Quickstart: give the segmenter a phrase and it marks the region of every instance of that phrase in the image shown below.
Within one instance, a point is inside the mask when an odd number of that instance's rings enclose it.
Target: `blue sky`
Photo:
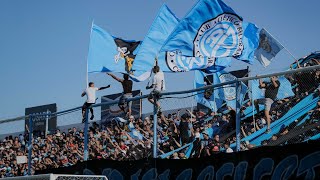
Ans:
[[[121,0],[97,0],[93,1],[77,0],[58,0],[54,1],[32,0],[27,1],[19,0],[0,0],[0,20],[1,24],[0,35],[0,79],[1,84],[0,119],[10,118],[24,114],[25,107],[36,106],[51,103],[58,103],[58,111],[81,105],[85,100],[79,96],[85,87],[86,61],[91,23],[94,18],[95,23],[115,36],[130,39],[142,40],[162,3],[166,3],[179,18],[183,17],[196,1],[192,0]],[[246,20],[255,23],[260,27],[264,27],[291,51],[298,58],[307,55],[313,51],[319,50],[320,37],[318,33],[320,28],[318,8],[320,4],[320,0],[310,0],[306,1],[296,0],[287,1],[271,0],[266,1],[248,0],[235,1],[228,0],[224,1]],[[189,89],[193,87],[193,73],[167,74],[167,87],[169,91]],[[263,74],[286,69],[293,60],[287,53],[282,52],[268,68],[264,69],[258,63],[251,67],[253,73]],[[90,80],[95,81],[98,87],[112,83],[112,88],[99,93],[98,96],[122,91],[120,85],[103,74],[89,75]],[[230,69],[239,69],[247,65],[243,63],[235,61]],[[145,86],[146,82],[134,84],[135,90]]]

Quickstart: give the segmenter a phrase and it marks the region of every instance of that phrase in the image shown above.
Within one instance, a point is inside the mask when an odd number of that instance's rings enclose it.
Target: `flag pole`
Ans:
[[[252,85],[251,81],[248,81],[249,91],[250,95],[249,97],[251,102],[252,108],[252,116],[254,125],[254,129],[256,132],[256,128],[255,113],[254,115],[255,109],[252,92]],[[248,77],[252,76],[251,75],[251,72],[249,68],[249,66],[247,66],[248,73]]]
[[[90,50],[90,45],[92,33],[93,23],[94,25],[94,20],[93,18],[91,26],[90,33],[89,45],[87,58],[86,67],[86,87],[88,88],[89,81],[88,72],[88,62]]]
[[[288,52],[290,56],[294,58],[294,60],[298,60],[297,59],[286,47],[287,46],[285,46],[276,38],[267,30],[264,28],[263,28],[269,35],[270,33],[270,35],[273,39],[277,40],[280,45]]]

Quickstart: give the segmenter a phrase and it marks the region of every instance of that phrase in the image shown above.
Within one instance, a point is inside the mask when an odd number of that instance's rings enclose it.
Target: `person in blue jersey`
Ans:
[[[86,109],[90,107],[92,105],[96,103],[96,91],[97,91],[112,87],[110,85],[103,87],[99,87],[101,88],[95,87],[95,86],[93,82],[90,82],[88,85],[89,87],[85,89],[85,90],[81,95],[81,97],[85,96],[86,94],[87,98],[87,99],[85,103],[83,104],[82,109],[82,121],[84,124],[85,120],[85,113]],[[94,112],[92,106],[90,109],[91,115],[90,120],[93,120],[94,118]]]
[[[270,131],[270,125],[271,121],[270,110],[273,103],[277,98],[278,91],[280,86],[280,83],[275,75],[270,78],[270,82],[263,82],[260,78],[259,81],[259,88],[261,89],[265,89],[265,98],[257,99],[254,102],[257,112],[259,112],[259,104],[263,104],[265,107],[265,111],[264,111],[267,122],[267,128],[266,133],[269,133]]]
[[[123,77],[123,79],[119,78],[116,76],[110,73],[108,73],[106,74],[112,77],[112,78],[121,83],[121,84],[123,88],[122,96],[120,98],[118,105],[121,110],[125,113],[128,118],[129,116],[130,118],[131,114],[132,101],[128,102],[127,101],[127,106],[125,106],[126,100],[130,98],[132,98],[132,93],[133,81],[129,79],[129,75],[128,74],[124,74]],[[127,108],[127,112],[126,110]]]

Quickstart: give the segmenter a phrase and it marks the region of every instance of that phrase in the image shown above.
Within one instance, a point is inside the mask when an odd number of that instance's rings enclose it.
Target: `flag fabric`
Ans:
[[[278,53],[284,48],[280,43],[269,34],[266,30],[262,28],[259,35],[259,46],[255,52],[255,58],[265,67],[267,67]]]
[[[278,90],[277,98],[278,100],[285,99],[285,98],[294,96],[294,93],[292,89],[292,85],[291,85],[290,81],[283,76],[280,76],[278,79],[279,83],[280,81],[280,86]],[[260,89],[259,86],[259,80],[253,80],[251,81],[252,93],[252,98],[253,100],[258,99],[264,98],[265,96],[265,89]],[[263,80],[266,81],[267,81],[267,80]],[[270,83],[270,80],[268,80],[269,81]]]
[[[216,111],[222,106],[224,102],[230,107],[234,109],[236,109],[236,103],[237,99],[236,96],[237,90],[239,90],[238,91],[240,95],[240,102],[238,103],[242,104],[243,100],[248,89],[246,85],[242,82],[238,89],[236,88],[236,83],[225,85],[224,86],[216,88],[213,89],[215,90],[207,90],[201,93],[196,94],[195,98],[198,103],[203,105],[209,108],[214,111]],[[195,88],[203,87],[204,86],[214,84],[218,84],[236,80],[237,78],[231,74],[225,71],[220,71],[213,74],[209,74],[209,75],[201,71],[195,71]]]
[[[98,26],[93,23],[90,41],[88,59],[88,73],[103,72],[111,72],[130,73],[133,61],[135,57],[134,53],[141,41],[129,41],[114,37],[104,30]]]
[[[214,112],[217,112],[218,108],[219,108],[222,106],[223,102],[223,100],[218,98],[217,99],[220,89],[214,90],[209,89],[204,91],[195,93],[195,99],[197,103],[202,105],[210,109]],[[195,70],[194,88],[198,88],[203,87],[208,85],[212,85],[214,82],[213,76],[212,75],[208,75],[205,73],[199,70]]]
[[[180,51],[183,56],[194,57],[207,57],[211,58],[232,57],[252,63],[254,59],[254,52],[258,46],[259,30],[254,24],[245,22],[228,6],[220,0],[200,0],[191,10],[179,23],[161,48],[160,52],[167,52]],[[209,66],[211,61],[200,61],[203,63],[198,63],[199,66]],[[170,65],[171,61],[166,58],[166,63]],[[183,62],[183,64],[190,64],[187,60]],[[183,66],[187,67],[189,66],[185,65]],[[178,61],[177,63],[182,63]]]
[[[195,70],[203,70],[205,69],[214,72],[221,70],[231,65],[231,59],[229,58],[216,58],[204,57],[186,56],[182,55],[181,51],[173,51],[171,52],[167,52],[165,53],[161,52],[158,57],[158,67],[165,72],[185,72]]]
[[[179,21],[178,19],[172,11],[164,4],[160,9],[151,26],[140,47],[136,57],[132,69],[135,71],[151,71],[151,70],[154,65],[155,59],[158,55],[158,53],[163,44],[173,30],[175,28]]]
[[[242,105],[243,100],[248,90],[248,87],[242,82],[241,82],[239,87],[236,87],[236,83],[226,85],[222,86],[223,94],[219,94],[220,96],[219,98],[223,99],[226,102],[227,106],[231,107],[232,109],[236,109],[237,97],[237,91],[240,96],[239,99],[239,104]],[[232,81],[234,81],[238,78],[237,77],[228,72],[224,71],[220,71],[216,73],[213,75],[218,77],[216,77],[217,81],[218,79],[217,84],[224,83]]]

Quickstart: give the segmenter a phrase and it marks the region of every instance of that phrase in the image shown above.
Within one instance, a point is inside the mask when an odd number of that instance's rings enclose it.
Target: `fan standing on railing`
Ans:
[[[132,101],[128,102],[127,103],[127,108],[128,110],[126,111],[125,103],[127,98],[132,98],[132,88],[133,84],[132,80],[129,79],[129,75],[128,74],[124,74],[123,77],[123,79],[119,78],[114,75],[110,73],[108,73],[106,74],[110,76],[114,79],[122,84],[123,90],[122,96],[120,98],[118,105],[121,110],[125,113],[128,118],[129,116],[130,118],[131,114]]]
[[[103,87],[97,88],[99,87],[95,87],[93,82],[91,82],[88,84],[89,86],[81,95],[81,97],[85,96],[86,94],[87,98],[87,99],[85,103],[83,104],[82,109],[82,123],[86,122],[85,121],[85,113],[86,109],[90,107],[91,105],[95,104],[96,100],[96,91],[97,91],[112,87],[110,85]],[[90,120],[93,120],[94,118],[94,114],[92,106],[90,109],[91,115]]]
[[[155,102],[154,103],[154,99],[157,99],[157,101],[160,97],[160,93],[165,90],[165,84],[164,73],[160,71],[160,67],[156,65],[156,66],[153,67],[153,73],[155,74],[153,78],[152,84],[151,85],[146,87],[146,89],[153,89],[148,98],[149,102],[157,106],[158,112],[161,112],[161,109],[159,101]]]
[[[277,98],[278,91],[280,86],[280,82],[278,81],[277,77],[273,76],[270,78],[270,82],[263,82],[260,78],[259,81],[259,88],[262,89],[264,88],[265,90],[265,98],[257,99],[254,102],[257,112],[259,112],[259,104],[264,104],[265,108],[265,114],[267,122],[267,128],[266,133],[270,133],[270,125],[271,121],[270,112],[271,106],[273,103]]]

